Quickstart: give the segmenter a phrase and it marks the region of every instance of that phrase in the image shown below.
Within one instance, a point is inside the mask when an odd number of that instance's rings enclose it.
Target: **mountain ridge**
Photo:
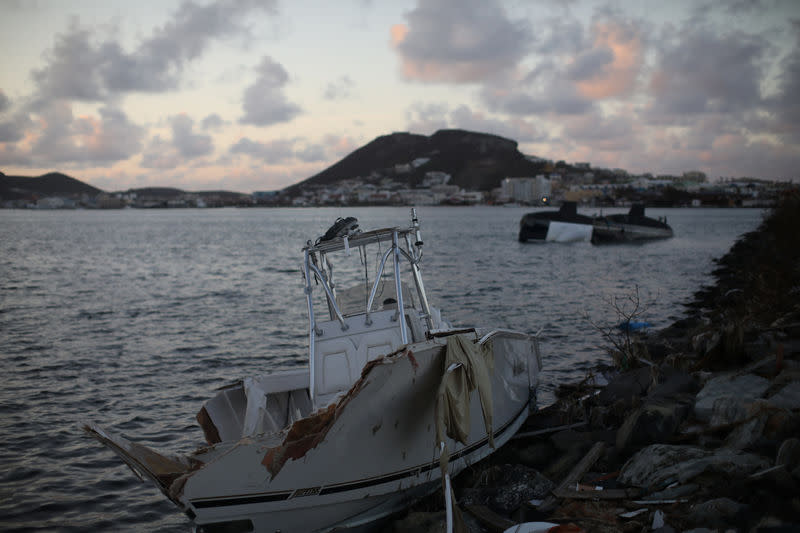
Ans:
[[[496,135],[459,129],[442,129],[429,136],[404,132],[398,132],[380,136],[369,143],[357,149],[324,170],[302,181],[285,188],[284,192],[291,195],[307,187],[331,185],[348,178],[367,178],[373,173],[382,171],[399,174],[393,167],[407,164],[424,157],[429,161],[404,173],[404,178],[408,186],[413,187],[421,183],[426,172],[433,171],[445,172],[452,177],[449,183],[467,189],[486,191],[498,187],[503,179],[510,176],[529,176],[541,172],[544,164],[531,161],[518,150],[516,141]]]

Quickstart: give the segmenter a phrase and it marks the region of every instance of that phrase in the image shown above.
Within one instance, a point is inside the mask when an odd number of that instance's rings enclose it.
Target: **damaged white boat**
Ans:
[[[355,219],[340,220],[325,236],[305,246],[303,264],[309,320],[309,368],[282,371],[243,380],[222,390],[204,405],[196,417],[208,443],[185,457],[168,457],[88,423],[84,429],[118,454],[135,472],[149,479],[196,524],[198,532],[228,531],[291,532],[326,531],[363,525],[398,511],[450,481],[449,477],[489,454],[509,440],[533,409],[541,362],[536,336],[499,329],[482,334],[474,329],[453,329],[428,302],[420,271],[422,242],[415,210],[410,227],[359,232]],[[334,276],[332,257],[345,259]]]

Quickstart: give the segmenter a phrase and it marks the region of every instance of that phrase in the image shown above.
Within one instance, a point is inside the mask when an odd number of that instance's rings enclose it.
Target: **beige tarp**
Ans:
[[[469,335],[454,335],[447,338],[442,380],[438,389],[435,412],[436,422],[437,447],[441,446],[440,465],[442,474],[443,492],[447,493],[445,478],[449,461],[449,453],[444,439],[445,435],[466,445],[470,429],[470,396],[472,391],[477,389],[480,398],[486,430],[490,446],[494,448],[492,424],[492,414],[493,410],[491,376],[494,370],[493,352],[490,346],[476,344]],[[454,531],[458,533],[466,532],[466,527],[457,506],[453,504]],[[454,496],[451,488],[446,498],[455,503]]]
[[[444,441],[444,434],[466,445],[470,427],[470,394],[474,389],[478,390],[483,412],[486,431],[490,440],[490,445],[494,448],[492,425],[492,402],[491,375],[494,370],[493,352],[490,346],[477,344],[467,335],[455,335],[448,337],[444,365],[444,374],[438,391],[436,410],[437,443]]]

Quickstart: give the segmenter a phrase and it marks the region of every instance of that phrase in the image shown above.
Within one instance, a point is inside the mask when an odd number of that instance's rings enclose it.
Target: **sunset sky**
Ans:
[[[337,0],[263,0],[174,1],[170,0],[0,0],[0,171],[10,175],[39,175],[56,169],[107,191],[149,186],[168,186],[191,190],[225,189],[244,192],[279,189],[315,174],[380,135],[403,130],[428,135],[444,127],[494,133],[517,141],[523,154],[657,174],[702,170],[711,178],[744,176],[800,181],[800,0],[752,0],[591,2],[552,0]]]

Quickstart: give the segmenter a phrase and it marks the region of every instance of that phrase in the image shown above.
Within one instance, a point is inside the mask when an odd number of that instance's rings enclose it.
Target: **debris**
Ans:
[[[655,530],[665,526],[664,517],[664,513],[660,510],[656,510],[654,514],[651,528]]]
[[[597,442],[584,457],[572,470],[553,493],[554,495],[547,498],[538,509],[545,512],[554,508],[557,502],[558,494],[563,493],[570,486],[576,483],[579,479],[596,461],[602,453],[605,447],[605,443]]]

